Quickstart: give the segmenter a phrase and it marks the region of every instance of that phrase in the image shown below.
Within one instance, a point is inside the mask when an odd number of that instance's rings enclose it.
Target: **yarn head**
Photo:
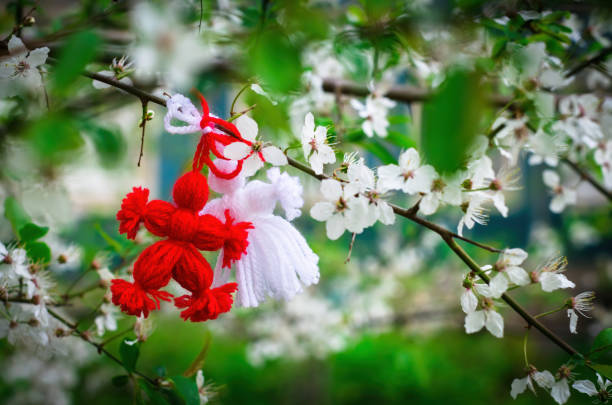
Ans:
[[[208,186],[206,178],[203,174],[195,171],[190,171],[179,178],[176,182],[173,189],[173,199],[180,208],[190,209],[196,211],[200,211],[206,203],[208,199]]]

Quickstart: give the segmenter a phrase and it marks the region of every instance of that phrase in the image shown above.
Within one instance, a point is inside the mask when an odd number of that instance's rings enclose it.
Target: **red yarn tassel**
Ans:
[[[233,301],[232,293],[236,291],[237,287],[237,283],[228,283],[217,288],[204,290],[200,295],[185,295],[175,299],[175,305],[179,308],[188,308],[181,312],[181,317],[185,320],[189,320],[192,322],[199,322],[217,318],[221,313],[228,312],[231,308]]]
[[[149,194],[149,189],[138,187],[134,187],[132,192],[128,193],[126,197],[123,199],[120,211],[116,214],[116,219],[120,221],[120,225],[119,230],[120,234],[126,233],[128,239],[134,239],[140,227],[140,223],[144,220],[145,210]]]
[[[139,316],[142,314],[146,319],[151,311],[160,308],[160,299],[166,301],[171,301],[172,295],[166,292],[153,290],[147,292],[141,288],[138,284],[128,282],[122,279],[115,279],[111,281],[112,302],[120,307],[122,311],[130,315]],[[153,298],[149,298],[150,294]]]
[[[225,210],[225,215],[226,221],[225,225],[226,231],[225,239],[223,247],[223,267],[227,268],[231,267],[232,262],[240,259],[243,254],[245,254],[249,243],[248,240],[248,230],[253,228],[252,222],[241,222],[234,224],[234,218],[231,217],[229,210]]]

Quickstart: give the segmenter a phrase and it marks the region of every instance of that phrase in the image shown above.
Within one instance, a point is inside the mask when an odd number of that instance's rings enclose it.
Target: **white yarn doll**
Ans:
[[[223,220],[225,210],[229,209],[232,217],[237,221],[251,221],[254,227],[249,231],[247,252],[235,263],[237,288],[236,305],[244,307],[256,307],[268,297],[289,300],[302,290],[302,285],[307,286],[319,282],[318,256],[311,250],[303,236],[297,231],[289,221],[300,215],[300,209],[303,205],[302,188],[298,178],[280,172],[279,168],[272,168],[267,171],[268,183],[257,180],[246,183],[242,174],[232,179],[223,179],[210,172],[208,181],[210,188],[224,196],[210,201],[199,214],[211,214]],[[225,284],[229,279],[231,269],[222,268],[223,251],[220,252],[215,269],[213,287]],[[235,169],[236,162],[218,160],[214,163],[225,172]],[[285,212],[286,219],[273,213],[278,201]]]

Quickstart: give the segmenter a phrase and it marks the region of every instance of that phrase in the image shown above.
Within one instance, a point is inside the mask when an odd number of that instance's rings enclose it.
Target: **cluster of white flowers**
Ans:
[[[364,133],[369,137],[373,137],[375,134],[381,137],[386,137],[388,133],[387,130],[389,123],[387,117],[388,111],[397,104],[393,101],[385,97],[384,98],[385,88],[375,88],[372,82],[369,86],[370,94],[366,97],[365,104],[355,99],[351,99],[350,104],[357,112],[359,116],[364,120],[361,126]]]
[[[575,380],[575,375],[570,366],[564,365],[560,367],[555,376],[550,372],[546,370],[542,371],[538,371],[533,365],[529,365],[527,369],[527,376],[523,378],[518,378],[513,380],[510,394],[514,399],[528,388],[536,395],[534,382],[541,388],[547,391],[556,403],[563,405],[568,401],[571,395],[570,386],[570,382]],[[593,403],[607,403],[611,396],[612,383],[608,380],[604,380],[597,372],[597,379],[598,387],[589,380],[582,380],[574,381],[571,387],[578,391],[596,399]]]
[[[471,162],[466,169],[450,176],[438,174],[432,166],[422,163],[418,151],[413,147],[400,154],[398,164],[391,164],[379,167],[375,175],[374,171],[365,165],[363,158],[358,159],[352,154],[347,157],[338,170],[334,171],[334,177],[322,181],[321,194],[327,201],[316,204],[310,212],[314,219],[327,222],[328,238],[337,239],[346,230],[353,233],[359,233],[379,221],[384,224],[393,224],[393,208],[387,201],[389,192],[397,190],[420,198],[419,211],[425,215],[432,215],[444,204],[460,207],[464,214],[458,223],[458,233],[462,233],[464,227],[471,229],[475,223],[486,224],[487,220],[486,209],[482,206],[490,201],[504,217],[508,215],[508,208],[505,202],[505,192],[516,190],[518,179],[516,172],[504,166],[496,174],[492,160],[481,152],[476,151],[480,156]],[[323,173],[324,163],[335,163],[335,156],[324,135],[326,130],[322,127],[318,127],[313,132],[312,114],[308,113],[303,131],[302,144],[306,158],[315,172],[319,175]],[[483,139],[479,137],[477,144],[482,143]]]

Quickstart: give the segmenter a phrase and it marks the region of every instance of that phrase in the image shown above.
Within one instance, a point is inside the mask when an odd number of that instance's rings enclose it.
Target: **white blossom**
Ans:
[[[278,147],[271,145],[264,145],[263,141],[257,140],[258,128],[256,121],[246,115],[242,115],[235,120],[235,124],[243,138],[251,143],[251,146],[243,142],[234,142],[226,146],[223,153],[226,158],[233,160],[240,160],[244,159],[242,173],[247,177],[254,175],[258,170],[264,166],[264,161],[277,166],[287,165],[287,158],[282,151]]]
[[[545,370],[540,372],[534,367],[530,365],[527,376],[521,379],[514,379],[511,385],[511,395],[514,400],[517,396],[522,393],[528,388],[535,394],[535,388],[533,384],[534,380],[541,388],[547,389],[551,389],[555,381],[554,376],[549,371]]]
[[[558,164],[560,154],[564,152],[567,148],[563,138],[559,135],[550,135],[539,129],[534,135],[530,137],[527,146],[532,153],[527,162],[531,165],[538,165],[544,162],[548,165],[554,167]]]
[[[9,251],[5,245],[0,242],[0,270],[2,270],[0,277],[13,281],[18,281],[20,277],[24,277],[28,280],[31,276],[28,269],[26,250],[20,248],[16,248]]]
[[[567,264],[567,259],[564,257],[554,257],[544,262],[542,265],[538,266],[538,269],[530,274],[531,282],[540,283],[543,291],[547,292],[551,292],[557,289],[574,288],[575,284],[569,280],[567,278],[563,273],[565,271]]]
[[[364,220],[367,216],[368,208],[367,201],[363,197],[355,195],[359,192],[354,185],[350,184],[343,185],[339,181],[332,179],[326,179],[321,182],[321,193],[327,201],[315,203],[310,212],[311,216],[316,220],[326,222],[326,229],[328,238],[332,240],[338,239],[346,230],[355,233],[361,233],[365,226]]]
[[[559,111],[562,116],[562,120],[556,121],[553,125],[553,130],[557,131],[571,138],[575,143],[584,145],[591,149],[596,147],[599,140],[603,138],[603,132],[597,120],[599,103],[599,99],[595,96],[591,94],[586,94],[578,96],[573,95],[562,98],[559,102]]]
[[[127,57],[123,56],[118,61],[117,58],[113,58],[112,62],[108,70],[103,70],[98,72],[100,75],[111,78],[119,82],[123,83],[127,85],[132,85],[132,80],[128,76],[131,72],[132,62],[129,62]],[[97,80],[93,80],[92,84],[94,88],[99,89],[104,89],[110,87],[110,85],[106,83]]]
[[[512,169],[508,167],[503,167],[494,178],[489,179],[489,191],[485,191],[491,199],[494,205],[501,214],[506,218],[508,214],[508,208],[505,201],[505,196],[504,192],[509,191],[514,191],[520,189],[517,185],[519,178],[517,169]]]
[[[601,403],[606,403],[608,399],[612,397],[612,382],[606,378],[604,382],[604,380],[600,374],[596,373],[597,378],[597,382],[599,389],[589,380],[583,380],[575,381],[572,386],[574,389],[589,396],[598,396]]]
[[[508,288],[510,282],[520,286],[530,284],[530,278],[528,273],[520,266],[526,259],[528,255],[524,250],[517,248],[512,249],[507,249],[502,252],[498,260],[492,268],[498,273],[490,280],[489,287],[491,292],[491,296],[498,299]]]
[[[585,291],[575,296],[570,299],[570,307],[567,311],[568,316],[570,320],[569,328],[571,333],[576,334],[578,330],[576,330],[578,319],[578,314],[588,318],[590,317],[585,312],[590,312],[593,308],[592,302],[595,298],[594,292],[590,291]]]
[[[115,317],[117,312],[117,308],[114,304],[106,303],[100,307],[100,314],[95,318],[94,323],[96,327],[96,332],[98,336],[102,336],[108,331],[113,331],[117,330],[117,321]]]
[[[527,117],[525,116],[515,119],[509,119],[503,116],[501,116],[495,120],[492,126],[493,131],[498,130],[493,140],[501,155],[507,159],[509,164],[513,166],[516,164],[520,151],[529,138],[530,131],[527,127]]]
[[[363,158],[348,165],[347,174],[349,182],[364,196],[367,201],[368,207],[367,217],[363,219],[366,227],[373,225],[377,220],[386,225],[392,225],[395,221],[395,215],[391,206],[383,198],[384,191],[380,185],[380,179],[376,179],[373,171],[365,165]]]
[[[444,176],[439,176],[431,182],[430,189],[422,198],[419,207],[420,211],[425,215],[429,215],[436,212],[441,203],[446,203],[452,205],[461,205],[461,187],[457,177],[451,178]]]
[[[335,153],[328,143],[327,138],[327,128],[320,126],[315,127],[314,118],[313,114],[309,112],[306,116],[304,121],[304,125],[302,129],[302,137],[301,139],[304,156],[308,161],[316,174],[322,174],[324,164],[334,163],[336,160]]]
[[[401,190],[407,194],[425,193],[429,192],[432,184],[437,175],[435,169],[429,165],[421,165],[420,157],[418,152],[415,148],[411,148],[400,154],[398,161],[399,165],[390,164],[378,168],[379,182],[382,190]]]
[[[464,200],[468,200],[462,203],[461,208],[465,214],[461,218],[458,224],[458,233],[461,237],[463,234],[463,226],[467,227],[468,229],[472,229],[476,223],[482,225],[486,225],[488,218],[486,211],[482,206],[488,199],[486,196],[476,191],[470,198],[465,198],[465,192],[464,195]]]
[[[373,137],[375,134],[381,137],[386,137],[389,124],[387,117],[388,110],[396,105],[395,102],[385,97],[379,92],[375,91],[371,85],[369,87],[372,93],[367,96],[364,104],[355,99],[351,99],[350,102],[351,106],[356,110],[361,118],[365,118],[362,124],[362,129],[368,137]]]
[[[484,326],[494,337],[503,338],[504,323],[503,318],[499,313],[492,309],[483,309],[468,313],[466,316],[464,326],[467,334],[471,334],[480,331]]]
[[[549,206],[550,210],[555,213],[559,213],[563,211],[567,205],[572,205],[576,203],[576,191],[567,187],[561,185],[559,174],[551,170],[545,170],[543,173],[543,183],[552,190],[553,196]]]
[[[30,91],[40,91],[43,85],[41,74],[39,69],[45,64],[49,51],[49,47],[44,47],[29,51],[18,36],[12,35],[8,43],[9,56],[0,61],[0,98],[12,97],[18,94],[23,89]]]
[[[0,318],[0,338],[6,338],[11,345],[21,345],[34,349],[48,345],[49,341],[49,337],[44,329],[40,327],[40,323],[32,316],[32,311],[24,309],[25,305],[14,305],[10,311],[10,319]]]
[[[568,378],[562,377],[554,383],[551,389],[550,394],[555,401],[560,405],[562,405],[566,403],[570,396],[570,391],[568,382]]]

